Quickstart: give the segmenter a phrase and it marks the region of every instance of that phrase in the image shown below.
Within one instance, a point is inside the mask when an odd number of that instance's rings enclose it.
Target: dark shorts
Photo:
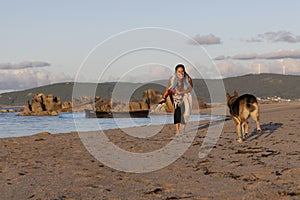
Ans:
[[[183,114],[185,110],[184,108],[184,104],[183,103],[180,107],[179,104],[176,108],[174,107],[175,108],[174,115],[174,124],[179,124],[177,123],[185,124],[185,121],[183,117]]]

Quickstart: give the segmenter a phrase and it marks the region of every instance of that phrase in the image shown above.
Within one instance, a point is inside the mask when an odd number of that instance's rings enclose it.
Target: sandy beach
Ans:
[[[193,126],[197,128],[197,134],[192,144],[180,158],[168,166],[154,172],[142,173],[131,173],[119,171],[106,166],[91,155],[82,143],[77,132],[62,134],[42,134],[24,137],[0,139],[0,199],[127,199],[279,199],[300,199],[300,139],[299,135],[300,123],[300,101],[283,103],[261,104],[261,126],[263,131],[263,135],[258,135],[254,132],[255,126],[253,120],[249,119],[249,126],[250,136],[242,143],[238,143],[234,125],[230,119],[226,121],[221,136],[211,152],[203,160],[198,157],[199,150],[207,132],[208,122],[193,123]],[[105,131],[110,140],[125,150],[139,153],[152,151],[161,148],[167,144],[174,135],[174,125],[165,125],[160,132],[151,138],[141,139],[130,136],[118,129]],[[149,129],[149,127],[129,128],[125,131],[134,132]],[[209,114],[209,109],[202,111]]]

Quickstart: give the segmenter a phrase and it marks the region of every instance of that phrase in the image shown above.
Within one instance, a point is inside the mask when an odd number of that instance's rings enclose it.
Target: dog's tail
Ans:
[[[251,112],[258,109],[258,103],[256,97],[252,95],[249,95],[247,99],[247,107],[249,110]]]

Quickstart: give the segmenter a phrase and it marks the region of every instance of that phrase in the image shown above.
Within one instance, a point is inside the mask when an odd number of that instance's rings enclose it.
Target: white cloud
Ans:
[[[285,70],[285,74],[296,75],[300,75],[300,60],[290,59],[282,59],[284,60],[265,61],[261,61],[249,62],[249,61],[241,63],[239,62],[235,62],[228,60],[223,61],[217,64],[217,66],[223,78],[224,77],[238,76],[240,75],[249,74],[268,73],[273,73],[282,74],[283,72],[283,67]]]
[[[172,67],[172,69],[168,67],[160,65],[154,65],[150,64],[152,65],[145,65],[138,68],[133,69],[125,73],[120,76],[116,74],[107,74],[100,80],[97,81],[102,82],[132,82],[136,83],[141,82],[149,82],[157,80],[163,80],[167,79],[174,73],[174,69]]]
[[[218,62],[217,67],[219,71],[223,78],[224,77],[238,76],[240,75],[247,74],[251,73],[251,67],[243,64],[230,61],[225,61],[220,63],[219,64]]]
[[[228,58],[223,55],[221,55],[216,57],[215,56],[214,60],[226,60]],[[229,56],[229,58],[230,58],[230,57]]]
[[[206,45],[221,44],[221,39],[218,37],[212,34],[208,34],[210,35],[206,35],[200,36],[202,35],[197,35],[191,39],[187,41],[188,44],[195,45]]]
[[[296,59],[300,59],[300,50],[280,50],[280,51],[268,53],[259,55],[257,58],[264,59],[282,59],[289,58]]]
[[[290,59],[282,59],[284,60],[277,61],[277,65],[279,66],[280,70],[281,70],[283,66],[285,66],[285,70],[287,74],[300,74],[300,60]]]
[[[156,80],[169,78],[169,76],[176,70],[172,70],[166,67],[162,66],[154,66],[149,69],[149,74],[148,74],[150,79],[156,79]]]
[[[10,69],[12,70],[19,69],[34,68],[47,67],[51,65],[47,62],[39,61],[22,61],[24,62],[14,63],[0,63],[0,70],[5,70]]]
[[[257,58],[257,54],[239,54],[232,56],[231,59],[240,60],[247,60],[256,59]]]
[[[59,82],[71,81],[73,79],[72,78],[62,73],[60,74],[55,74],[43,69],[35,70],[28,68],[24,68],[26,69],[6,70],[1,70],[0,73],[1,78],[0,81],[0,90],[19,90],[31,88],[40,86],[54,83]]]
[[[232,56],[225,56],[223,55],[215,57],[214,60],[224,60],[228,59],[239,60],[248,60],[263,59],[267,60],[286,59],[288,58],[293,59],[300,59],[300,50],[281,50],[279,51],[261,54],[239,54]]]
[[[251,43],[258,42],[263,42],[263,40],[256,38],[252,38],[251,39],[241,40],[244,41]]]
[[[258,34],[256,37],[246,40],[248,42],[261,42],[265,41],[270,42],[281,42],[292,43],[296,43],[300,42],[300,35],[294,35],[293,33],[286,31],[280,31],[274,32],[270,31],[262,34]]]

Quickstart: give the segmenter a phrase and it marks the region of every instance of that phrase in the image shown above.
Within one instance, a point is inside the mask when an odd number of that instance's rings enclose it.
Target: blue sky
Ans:
[[[148,81],[164,78],[169,76],[176,63],[182,61],[164,53],[143,51],[123,57],[112,65],[106,71],[109,60],[135,47],[132,43],[144,45],[143,40],[150,41],[149,45],[157,44],[159,48],[163,47],[178,51],[190,58],[188,65],[192,63],[193,67],[188,68],[191,75],[195,77],[216,77],[216,73],[209,73],[217,68],[222,77],[235,76],[250,73],[258,73],[258,65],[262,72],[283,73],[283,64],[286,74],[300,74],[300,28],[298,20],[300,19],[300,2],[295,0],[279,1],[264,0],[241,1],[235,0],[221,1],[118,1],[29,1],[1,1],[0,14],[0,45],[0,91],[11,90],[18,90],[58,82],[77,80],[84,81],[112,81],[121,79],[125,81]],[[158,32],[151,34],[151,30],[139,33],[133,30],[145,27],[159,27]],[[181,34],[192,38],[199,42],[193,44]],[[170,32],[170,37],[165,35],[159,38],[159,31],[163,34]],[[90,51],[98,45],[99,49]],[[107,49],[98,50],[106,45]]]

